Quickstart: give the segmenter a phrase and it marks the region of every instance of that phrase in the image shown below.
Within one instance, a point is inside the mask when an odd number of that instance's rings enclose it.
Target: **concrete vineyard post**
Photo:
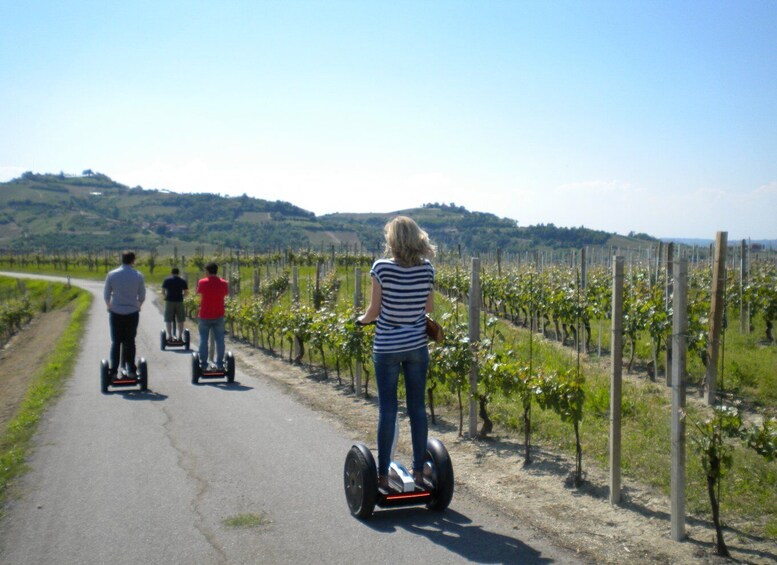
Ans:
[[[665,265],[666,269],[665,306],[667,312],[671,304],[673,292],[673,276],[674,244],[670,242],[666,248],[666,261]],[[671,387],[672,381],[671,375],[672,359],[672,339],[668,339],[666,345],[665,369],[666,385]]]
[[[671,535],[673,540],[679,541],[685,538],[685,442],[685,421],[684,417],[686,401],[686,336],[688,325],[687,305],[688,267],[687,258],[678,258],[674,265],[675,279],[674,284],[672,333],[673,351],[672,363],[671,454]]]
[[[472,258],[471,271],[471,277],[469,293],[468,331],[473,355],[475,344],[479,342],[480,336],[480,296],[481,298],[479,271],[480,271],[480,258]],[[469,382],[470,386],[469,397],[469,435],[472,440],[477,436],[477,422],[478,416],[476,395],[478,382],[478,364],[474,359],[470,369]]]
[[[361,285],[362,281],[361,268],[356,266],[354,277],[354,305],[357,311],[360,312],[362,305],[362,287]],[[355,393],[358,397],[360,393],[362,385],[362,369],[361,362],[357,361],[355,369]]]
[[[299,268],[295,264],[292,268],[292,299],[294,307],[299,306],[300,297],[299,280]],[[293,354],[294,359],[300,359],[302,345],[296,335],[293,340],[294,347]]]
[[[613,262],[612,313],[611,319],[612,331],[611,350],[612,368],[610,392],[610,435],[609,442],[610,492],[609,499],[611,504],[619,504],[621,499],[621,410],[622,382],[623,306],[624,268],[624,256],[615,256]]]
[[[742,298],[742,294],[748,281],[748,266],[747,255],[748,253],[746,240],[741,240],[740,265],[740,333],[745,335],[749,334],[750,316],[750,306]]]
[[[710,326],[707,350],[707,357],[708,361],[706,373],[706,401],[709,406],[714,405],[717,391],[718,363],[724,306],[723,301],[723,294],[725,289],[726,269],[727,232],[717,232],[714,248],[713,272],[710,311]]]

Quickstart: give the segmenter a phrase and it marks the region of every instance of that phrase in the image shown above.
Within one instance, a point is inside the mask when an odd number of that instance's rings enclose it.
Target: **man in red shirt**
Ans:
[[[216,364],[219,371],[224,369],[225,343],[224,339],[225,331],[224,317],[225,313],[225,299],[229,293],[227,281],[217,276],[218,268],[217,263],[211,262],[204,267],[208,276],[199,280],[197,286],[197,293],[201,298],[199,313],[199,356],[203,369],[207,369],[208,355],[208,346],[209,332],[213,330],[216,346]]]

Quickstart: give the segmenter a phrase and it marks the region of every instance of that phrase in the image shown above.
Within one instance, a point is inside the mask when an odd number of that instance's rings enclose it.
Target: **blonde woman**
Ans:
[[[410,217],[398,216],[388,222],[384,228],[385,242],[385,258],[378,259],[371,268],[372,286],[370,303],[366,312],[357,321],[362,324],[377,322],[373,350],[373,358],[379,398],[378,443],[378,486],[385,490],[388,486],[388,474],[398,408],[397,393],[399,372],[404,374],[408,415],[410,419],[413,451],[413,475],[417,484],[422,485],[424,463],[428,432],[428,425],[425,406],[425,388],[429,357],[428,344],[425,328],[425,314],[433,311],[433,285],[435,272],[430,260],[434,257],[435,248],[430,242],[427,234]]]

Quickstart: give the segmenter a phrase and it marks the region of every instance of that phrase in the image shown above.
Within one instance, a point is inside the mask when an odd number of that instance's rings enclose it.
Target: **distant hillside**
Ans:
[[[321,222],[329,226],[337,226],[340,230],[355,230],[367,248],[382,248],[383,235],[382,229],[387,220],[398,214],[409,215],[423,227],[437,245],[457,249],[460,245],[463,252],[486,252],[500,248],[506,252],[517,252],[538,247],[553,248],[579,248],[584,246],[627,245],[629,241],[636,247],[635,239],[582,227],[578,228],[558,227],[552,224],[520,227],[515,220],[498,217],[490,213],[471,212],[460,206],[433,203],[424,205],[420,208],[401,210],[389,213],[337,213],[320,217]]]
[[[178,243],[211,243],[244,248],[259,244],[268,249],[309,245],[309,239],[303,228],[308,225],[318,229],[314,214],[285,202],[271,202],[247,197],[229,198],[211,194],[176,194],[171,192],[128,187],[100,174],[77,177],[25,173],[22,177],[0,185],[0,246],[21,248],[77,248],[92,249],[133,247],[148,248],[169,242]]]
[[[130,248],[145,249],[177,246],[182,249],[203,245],[221,245],[263,252],[280,249],[345,248],[378,254],[382,248],[382,228],[388,219],[400,213],[410,215],[426,230],[437,245],[471,254],[488,252],[500,248],[507,253],[532,248],[577,248],[587,245],[627,245],[639,240],[657,241],[643,233],[631,238],[585,228],[569,228],[546,225],[519,227],[516,221],[481,212],[471,212],[455,205],[425,204],[420,208],[384,213],[342,213],[320,216],[284,201],[269,201],[246,196],[228,197],[211,194],[183,194],[125,186],[102,174],[86,171],[82,177],[26,173],[19,178],[0,185],[0,248],[26,250],[84,249],[91,250]]]

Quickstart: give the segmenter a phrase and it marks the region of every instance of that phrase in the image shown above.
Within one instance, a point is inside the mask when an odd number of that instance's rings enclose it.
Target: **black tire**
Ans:
[[[373,514],[377,499],[377,473],[374,459],[367,447],[362,444],[355,444],[349,451],[345,461],[344,470],[344,487],[346,498],[351,514],[355,517],[362,519],[370,518]]]
[[[183,333],[184,345],[185,350],[188,351],[190,350],[190,333],[188,329],[185,329]]]
[[[140,389],[142,391],[148,391],[148,374],[147,363],[145,359],[141,357],[138,367],[138,373]]]
[[[101,364],[101,392],[104,394],[108,393],[108,388],[110,383],[110,379],[109,366],[108,361],[102,359]]]
[[[233,383],[235,376],[235,360],[234,356],[230,350],[225,356],[226,378],[228,383]]]
[[[167,343],[166,334],[165,330],[162,330],[160,336],[160,347],[162,351],[165,351]]]
[[[199,356],[197,352],[193,353],[192,352],[191,379],[192,384],[197,385],[199,381],[200,375],[200,365]]]
[[[427,506],[430,510],[441,511],[445,510],[449,505],[453,497],[454,485],[454,475],[452,463],[447,450],[441,442],[434,438],[429,438],[427,442],[426,459],[426,464],[430,464],[431,468],[431,477],[426,477],[428,481],[431,478],[432,487],[431,491],[432,497]]]

